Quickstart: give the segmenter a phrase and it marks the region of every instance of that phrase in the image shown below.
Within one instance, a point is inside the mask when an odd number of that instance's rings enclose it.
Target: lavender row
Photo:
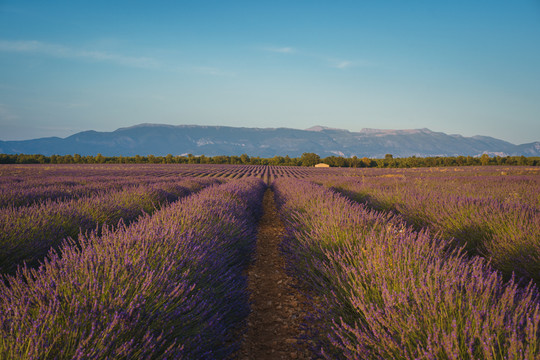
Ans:
[[[17,208],[12,207],[0,209],[0,273],[13,273],[19,265],[25,262],[30,266],[34,265],[46,255],[49,249],[59,245],[63,239],[69,237],[76,238],[79,233],[94,229],[99,229],[105,224],[115,225],[121,220],[126,223],[133,221],[143,213],[151,213],[162,203],[174,201],[180,198],[211,184],[216,183],[216,180],[195,180],[187,178],[178,180],[174,183],[161,183],[133,186],[117,191],[99,193],[94,196],[66,201],[51,201],[30,206]]]
[[[244,165],[202,164],[81,164],[73,164],[69,165],[63,164],[45,165],[41,164],[31,165],[0,165],[0,188],[18,182],[30,182],[40,179],[50,180],[68,178],[83,180],[88,179],[98,179],[102,177],[110,177],[127,178],[150,176],[157,177],[189,176],[198,177],[221,177],[233,179],[244,178],[252,176],[267,179],[282,177],[293,177],[300,178],[323,175],[332,176],[342,176],[343,174],[356,173],[353,169],[335,168],[317,168],[290,166]]]
[[[61,178],[30,178],[23,181],[14,181],[10,183],[6,182],[0,186],[0,208],[10,206],[15,207],[26,206],[49,200],[65,201],[71,199],[93,196],[102,192],[117,191],[130,186],[145,184],[158,184],[173,183],[178,181],[178,177],[172,178],[157,178],[152,176],[122,177],[108,176],[104,177],[80,178],[67,177]]]
[[[371,210],[363,205],[352,202],[336,192],[302,180],[276,180],[274,185],[278,206],[285,222],[288,234],[283,246],[290,269],[310,290],[315,309],[307,326],[315,343],[313,349],[317,356],[330,359],[537,359],[540,355],[540,295],[532,283],[526,287],[520,287],[512,280],[505,282],[499,272],[493,270],[482,257],[466,258],[460,250],[451,250],[447,241],[435,237],[427,231],[415,232],[396,216]]]
[[[418,229],[426,227],[452,242],[457,247],[464,246],[471,255],[481,255],[489,259],[495,268],[503,272],[508,279],[514,273],[526,280],[532,279],[540,285],[540,209],[515,198],[505,201],[484,195],[495,192],[494,188],[514,188],[507,193],[517,193],[519,181],[511,178],[507,183],[485,179],[472,185],[470,181],[454,179],[450,184],[449,180],[435,181],[426,178],[412,180],[407,179],[397,182],[386,182],[379,179],[361,180],[329,181],[327,185],[332,186],[356,201],[363,202],[376,209],[397,212]],[[479,197],[466,196],[455,193],[462,187],[469,189],[474,186],[478,188],[477,194],[485,194]],[[525,179],[522,183],[523,188],[531,190],[531,183],[535,183],[535,179]]]
[[[251,257],[255,242],[257,217],[260,213],[264,185],[260,180],[246,179],[208,188],[145,217],[129,227],[121,226],[115,230],[105,230],[101,236],[94,234],[79,239],[80,247],[64,245],[58,255],[54,254],[37,270],[25,270],[13,277],[6,278],[6,285],[0,284],[0,358],[41,359],[216,359],[229,357],[238,347],[239,331],[243,326],[249,310],[246,277],[242,274]]]
[[[540,170],[518,168],[510,170],[503,167],[494,167],[487,170],[482,168],[475,167],[471,168],[439,168],[417,169],[364,169],[348,179],[356,179],[367,187],[386,190],[391,194],[411,187],[449,194],[484,199],[494,199],[504,203],[513,204],[521,204],[540,209],[540,195],[538,191],[540,184]]]
[[[135,177],[152,175],[156,177],[171,176],[178,176],[182,169],[189,169],[190,166],[163,165],[157,164],[64,164],[4,165],[0,164],[0,184],[2,184],[4,178],[19,178],[23,179],[56,177],[91,178],[97,178],[105,176],[110,177]]]

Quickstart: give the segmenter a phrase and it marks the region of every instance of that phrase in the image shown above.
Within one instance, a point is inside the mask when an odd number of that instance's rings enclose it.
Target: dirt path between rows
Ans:
[[[252,305],[252,311],[248,318],[248,329],[244,337],[244,341],[238,357],[240,359],[258,360],[273,359],[310,359],[309,353],[306,345],[298,342],[297,338],[303,334],[299,328],[305,316],[304,297],[293,286],[294,280],[285,273],[285,261],[278,248],[285,230],[277,212],[274,200],[274,194],[269,188],[264,195],[263,206],[263,215],[259,222],[259,226],[255,261],[248,270],[248,275],[250,298]]]

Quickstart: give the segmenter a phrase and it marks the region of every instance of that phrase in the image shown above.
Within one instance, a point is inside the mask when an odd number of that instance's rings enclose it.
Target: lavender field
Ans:
[[[303,319],[303,333],[296,340],[309,346],[313,359],[540,359],[540,169],[532,167],[494,167],[399,169],[312,168],[238,165],[1,165],[0,170],[0,359],[237,359],[251,309],[246,270],[255,257],[258,221],[263,211],[263,193],[273,191],[279,216],[286,225],[280,249],[289,273],[298,282],[297,291],[306,295],[309,315]]]

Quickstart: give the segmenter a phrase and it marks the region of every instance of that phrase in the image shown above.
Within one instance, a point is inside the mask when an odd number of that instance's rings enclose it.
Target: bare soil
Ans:
[[[300,329],[300,325],[303,321],[306,313],[305,299],[295,287],[294,279],[287,275],[285,271],[285,261],[279,250],[279,246],[285,230],[276,210],[273,193],[269,188],[264,195],[263,206],[263,215],[259,223],[256,254],[255,261],[248,270],[248,278],[252,311],[248,318],[248,328],[243,340],[243,345],[239,353],[238,359],[262,360],[269,359],[310,359],[307,345],[298,339],[303,333]]]

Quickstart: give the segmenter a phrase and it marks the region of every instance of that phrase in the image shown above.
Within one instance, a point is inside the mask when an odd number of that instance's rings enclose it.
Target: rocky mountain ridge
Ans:
[[[320,126],[315,126],[305,130],[286,128],[257,128],[217,126],[144,124],[129,127],[121,128],[111,132],[84,131],[65,138],[53,137],[20,141],[0,141],[0,153],[13,154],[18,153],[52,155],[78,154],[83,155],[127,156],[142,155],[184,155],[189,154],[210,156],[247,154],[251,156],[272,157],[278,155],[296,157],[305,152],[313,152],[323,157],[334,155],[348,157],[353,156],[379,158],[391,153],[395,157],[457,156],[462,155],[478,156],[484,153],[502,156],[540,156],[540,142],[517,145],[488,136],[477,136],[469,137],[432,131],[426,128],[401,130],[363,129],[357,132]]]

